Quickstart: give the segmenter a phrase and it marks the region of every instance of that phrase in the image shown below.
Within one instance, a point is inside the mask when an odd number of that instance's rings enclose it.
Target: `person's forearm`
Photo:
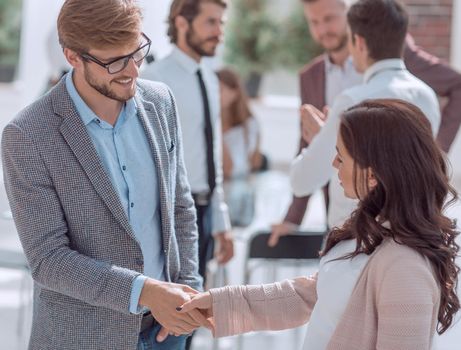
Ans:
[[[215,320],[215,336],[220,337],[244,333],[252,331],[269,330],[279,330],[293,328],[302,325],[309,319],[314,303],[304,299],[298,292],[295,286],[295,280],[287,280],[280,282],[276,282],[271,284],[248,286],[234,286],[212,289],[210,290],[213,300],[213,316]],[[310,293],[309,286],[305,292]]]

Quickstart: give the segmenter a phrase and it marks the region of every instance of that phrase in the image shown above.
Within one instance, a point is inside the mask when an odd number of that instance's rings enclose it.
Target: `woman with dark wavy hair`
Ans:
[[[258,330],[275,330],[295,327],[309,321],[304,349],[431,349],[435,332],[442,334],[449,328],[460,305],[456,292],[459,270],[455,262],[459,249],[455,239],[458,234],[453,223],[443,212],[445,207],[457,199],[456,191],[450,186],[445,157],[433,139],[429,122],[418,108],[406,102],[390,100],[368,100],[346,111],[342,117],[337,140],[337,155],[333,163],[336,168],[346,196],[360,200],[357,209],[342,227],[333,229],[328,236],[321,258],[318,275],[256,286],[235,286],[213,289],[197,296],[183,306],[183,313],[193,308],[206,309],[215,324],[214,336],[223,336]]]

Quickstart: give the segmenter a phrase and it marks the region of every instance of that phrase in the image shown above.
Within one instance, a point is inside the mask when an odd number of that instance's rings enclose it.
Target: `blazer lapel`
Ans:
[[[159,196],[161,213],[162,231],[163,242],[165,251],[168,251],[171,228],[171,225],[168,216],[173,214],[171,206],[171,201],[168,195],[168,191],[167,180],[169,176],[169,168],[167,144],[165,140],[164,130],[154,104],[148,103],[144,103],[142,99],[136,94],[135,98],[137,106],[137,114],[142,124],[152,151],[156,168],[159,187]]]
[[[53,98],[53,103],[55,112],[63,117],[63,121],[60,128],[61,133],[84,170],[94,188],[112,213],[126,231],[134,238],[135,237],[119,198],[110,180],[103,167],[84,124],[79,116],[67,91],[63,80],[57,88],[64,91],[58,91],[59,100]]]
[[[319,73],[318,71],[319,77],[317,84],[318,82],[318,94],[319,92],[318,99],[319,108],[321,111],[326,104],[326,66],[324,61],[323,61],[319,68]]]

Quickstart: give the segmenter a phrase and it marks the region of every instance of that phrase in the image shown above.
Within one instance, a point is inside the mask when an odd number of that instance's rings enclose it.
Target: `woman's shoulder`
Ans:
[[[382,266],[384,264],[388,266],[389,264],[413,262],[419,264],[426,264],[426,259],[418,252],[414,249],[406,245],[397,242],[389,238],[384,240],[376,250],[370,262],[378,266]]]
[[[376,250],[369,262],[368,270],[372,280],[375,279],[380,283],[385,279],[392,280],[412,280],[415,278],[423,278],[424,280],[434,282],[434,274],[429,260],[416,250],[408,246],[398,243],[391,239],[386,239]]]

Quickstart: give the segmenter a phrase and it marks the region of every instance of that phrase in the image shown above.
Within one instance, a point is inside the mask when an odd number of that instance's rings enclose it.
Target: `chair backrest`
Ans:
[[[315,259],[319,258],[319,252],[321,249],[325,234],[323,231],[301,231],[281,237],[278,243],[275,247],[269,247],[267,243],[271,233],[266,231],[261,231],[256,233],[250,238],[247,256],[248,259],[260,258],[263,259]]]

